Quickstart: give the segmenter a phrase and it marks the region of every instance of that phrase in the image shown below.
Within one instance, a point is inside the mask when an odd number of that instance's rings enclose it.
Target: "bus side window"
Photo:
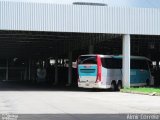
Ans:
[[[141,69],[148,70],[148,65],[146,60],[136,60],[132,59],[131,62],[131,69]]]
[[[137,64],[135,60],[131,59],[131,69],[137,69]]]
[[[141,60],[140,65],[141,65],[141,69],[148,70],[148,65],[146,60]]]
[[[122,67],[122,59],[108,58],[103,58],[101,59],[102,63],[102,66],[109,69],[121,69]]]

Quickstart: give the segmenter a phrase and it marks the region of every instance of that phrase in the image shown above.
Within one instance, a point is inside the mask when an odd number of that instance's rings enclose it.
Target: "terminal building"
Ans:
[[[40,1],[32,0],[1,0],[0,3],[0,81],[12,81],[16,80],[27,81],[35,81],[37,78],[37,68],[40,66],[46,69],[44,72],[46,75],[40,77],[47,79],[49,83],[56,85],[58,84],[69,85],[76,85],[77,79],[76,65],[73,65],[80,54],[95,54],[118,55],[123,55],[123,82],[125,87],[130,87],[130,56],[133,55],[147,57],[153,61],[155,73],[155,85],[159,84],[158,72],[160,68],[160,4],[159,0],[81,0],[60,0],[62,1],[54,0],[38,0]]]

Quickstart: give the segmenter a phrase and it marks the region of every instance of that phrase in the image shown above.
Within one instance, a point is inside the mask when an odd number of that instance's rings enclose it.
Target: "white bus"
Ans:
[[[79,77],[78,82],[78,87],[83,88],[93,88],[106,89],[110,88],[113,90],[120,90],[122,87],[122,56],[106,55],[81,55],[78,59],[78,73]],[[152,63],[148,58],[139,56],[131,56],[131,76],[130,83],[131,81],[131,86],[142,86],[149,85],[151,82],[153,85],[153,81],[150,68],[151,68]]]

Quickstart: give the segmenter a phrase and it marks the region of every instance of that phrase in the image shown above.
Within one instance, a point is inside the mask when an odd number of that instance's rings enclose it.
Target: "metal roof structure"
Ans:
[[[99,43],[101,47],[97,47],[97,51],[99,54],[99,50],[103,51],[102,48],[113,51],[116,49],[120,51],[122,46],[119,44],[115,44],[113,38],[118,38],[119,42],[122,34],[141,35],[160,35],[160,13],[159,2],[156,0],[142,0],[143,2],[138,1],[140,0],[95,0],[80,0],[64,0],[60,1],[54,0],[38,0],[40,1],[32,0],[0,0],[0,49],[1,47],[0,55],[7,56],[24,56],[28,57],[32,55],[33,56],[67,56],[68,51],[80,49],[85,48],[92,42],[94,44],[104,41],[108,41],[108,43]],[[104,3],[108,6],[82,5],[74,5],[73,2],[81,2]],[[145,46],[146,49],[148,47],[148,43]],[[114,50],[111,46],[114,45]],[[160,39],[157,36],[156,39]]]
[[[17,2],[12,2],[0,1],[0,30],[16,30],[35,31],[39,31],[62,32],[70,32],[93,33],[100,33],[123,34],[128,34],[159,35],[160,33],[160,8],[138,8],[118,7],[96,6],[71,5],[61,5],[45,3],[39,3]]]
[[[60,4],[73,4],[75,2],[83,2],[83,3],[85,2],[90,3],[88,2],[92,3],[96,3],[107,4],[108,6],[123,7],[128,7],[143,8],[160,8],[160,1],[158,0],[44,0],[46,1],[42,0],[2,0],[4,1],[19,2],[23,2],[38,3],[45,3]]]

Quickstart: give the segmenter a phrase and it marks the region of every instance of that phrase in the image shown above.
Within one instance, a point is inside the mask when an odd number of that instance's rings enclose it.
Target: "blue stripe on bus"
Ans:
[[[146,80],[150,78],[150,72],[147,70],[133,69],[131,69],[131,75],[130,82],[134,84],[135,83],[146,83]]]

